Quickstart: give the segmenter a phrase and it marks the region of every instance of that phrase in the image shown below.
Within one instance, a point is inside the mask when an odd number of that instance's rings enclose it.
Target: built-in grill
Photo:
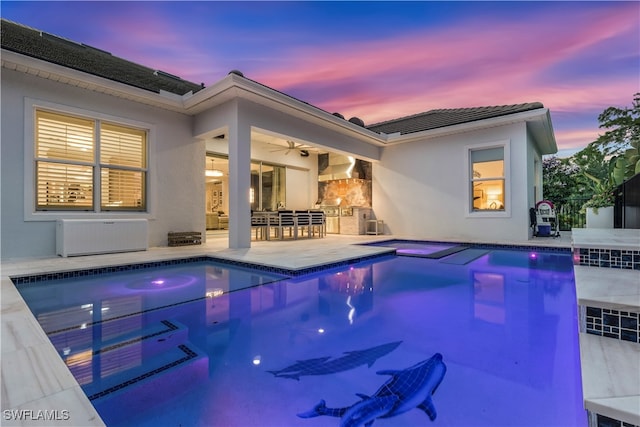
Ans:
[[[330,200],[323,200],[320,205],[320,209],[325,213],[326,221],[326,232],[333,234],[340,234],[340,199],[332,199]]]

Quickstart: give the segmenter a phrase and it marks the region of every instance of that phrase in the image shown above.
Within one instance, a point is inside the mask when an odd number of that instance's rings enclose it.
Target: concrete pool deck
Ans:
[[[362,246],[356,244],[404,237],[400,236],[352,236],[330,235],[322,239],[306,239],[286,241],[270,241],[252,242],[251,249],[226,249],[226,238],[211,235],[205,244],[198,246],[152,248],[143,252],[112,254],[66,258],[55,257],[39,259],[3,260],[1,275],[1,343],[2,425],[56,425],[91,426],[104,424],[13,285],[10,277],[138,263],[204,255],[295,270],[382,253],[388,249],[375,246]],[[571,233],[564,232],[560,238],[538,238],[525,242],[464,242],[571,248]],[[582,358],[583,376],[585,368],[590,367],[591,361]],[[606,396],[598,395],[598,405],[606,404]],[[47,416],[55,418],[45,422],[36,416]],[[634,398],[632,393],[626,400],[633,406]],[[640,361],[639,355],[635,352],[635,359],[631,359],[630,363]],[[596,241],[603,243],[603,238],[597,237]],[[623,392],[634,391],[632,386]],[[32,411],[32,413],[6,411]],[[628,375],[622,371],[616,375]],[[597,275],[597,270],[588,274]],[[26,419],[17,419],[20,414]]]

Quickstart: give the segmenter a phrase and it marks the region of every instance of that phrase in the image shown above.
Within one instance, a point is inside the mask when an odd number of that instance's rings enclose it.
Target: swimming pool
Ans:
[[[18,284],[18,289],[107,425],[328,426],[349,425],[363,425],[374,418],[379,426],[441,425],[446,426],[496,426],[501,425],[560,426],[587,425],[581,395],[576,304],[570,253],[492,250],[466,263],[445,262],[449,257],[438,259],[388,256],[299,277],[204,262],[96,276]]]

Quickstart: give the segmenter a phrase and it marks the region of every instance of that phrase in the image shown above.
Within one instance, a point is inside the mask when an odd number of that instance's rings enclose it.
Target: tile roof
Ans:
[[[186,81],[176,76],[160,71],[151,69],[112,55],[108,52],[37,30],[2,18],[0,27],[1,35],[0,43],[2,48],[8,50],[122,83],[158,93],[162,90],[179,95],[183,95],[191,91],[195,92],[202,89],[202,85]]]
[[[520,104],[483,107],[448,109],[439,109],[378,123],[366,127],[375,132],[389,134],[398,133],[407,134],[455,125],[465,123],[512,114],[543,108],[543,104],[538,102]]]

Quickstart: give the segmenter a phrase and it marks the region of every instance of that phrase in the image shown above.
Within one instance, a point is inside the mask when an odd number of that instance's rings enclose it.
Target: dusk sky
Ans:
[[[571,155],[602,134],[596,117],[608,106],[630,107],[634,93],[640,92],[640,2],[594,2],[590,1],[552,2],[227,2],[206,1],[186,2],[63,2],[1,1],[1,17],[105,50],[116,56],[208,86],[223,78],[232,69],[240,70],[247,77],[319,107],[349,117],[358,116],[368,124],[434,109],[512,104],[539,101],[550,109],[560,156]]]

